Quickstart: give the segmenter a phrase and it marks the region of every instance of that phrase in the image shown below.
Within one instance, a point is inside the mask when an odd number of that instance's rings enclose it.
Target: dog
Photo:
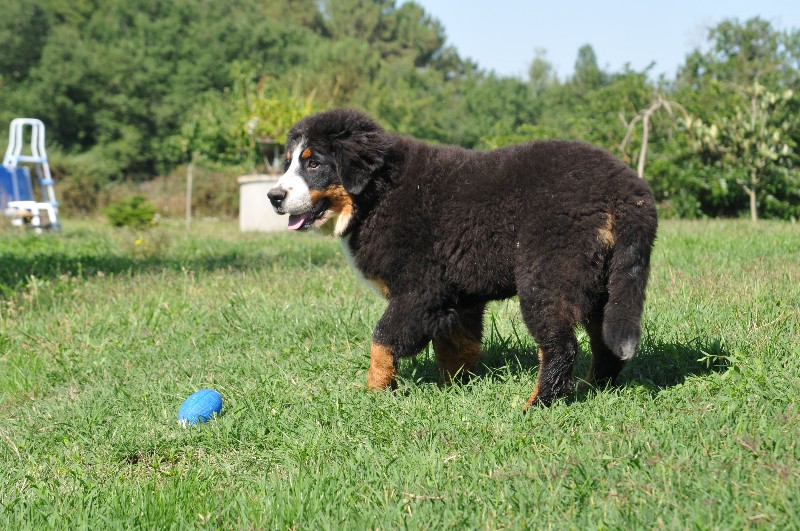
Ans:
[[[578,347],[574,329],[581,324],[588,334],[592,356],[587,382],[602,386],[613,383],[626,362],[634,356],[641,338],[640,322],[657,224],[654,196],[643,179],[607,151],[578,141],[544,140],[487,151],[475,151],[453,146],[431,145],[409,137],[389,133],[366,114],[353,109],[335,109],[304,117],[288,133],[283,174],[267,196],[277,214],[288,214],[288,229],[317,230],[340,238],[351,265],[388,300],[387,308],[373,330],[367,384],[372,391],[394,387],[399,358],[415,355],[431,342],[445,382],[470,377],[480,356],[484,314],[487,302],[518,296],[523,320],[538,345],[539,378],[525,407],[548,405],[571,392]]]

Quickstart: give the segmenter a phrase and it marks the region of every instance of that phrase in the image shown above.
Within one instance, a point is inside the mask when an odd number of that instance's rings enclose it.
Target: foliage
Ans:
[[[697,128],[683,126],[666,112],[651,113],[645,140],[641,126],[626,134],[630,124],[659,98],[680,104],[697,124],[721,126],[746,108],[744,93],[757,85],[772,94],[794,93],[769,120],[776,125],[783,118],[782,141],[793,151],[800,143],[800,113],[796,112],[800,90],[800,30],[778,30],[766,19],[725,20],[708,29],[706,44],[690,53],[674,79],[653,79],[650,70],[607,72],[591,44],[580,47],[572,74],[559,80],[543,49],[534,51],[527,80],[486,72],[447,45],[443,25],[412,0],[245,0],[225,3],[211,0],[121,1],[7,0],[0,26],[0,124],[20,115],[39,116],[48,125],[48,146],[57,146],[62,158],[66,209],[81,212],[99,206],[109,183],[149,180],[197,157],[216,169],[226,166],[248,171],[271,164],[287,126],[301,114],[334,106],[353,106],[369,111],[390,130],[435,142],[482,149],[553,136],[586,140],[607,148],[635,167],[646,144],[646,177],[659,198],[663,213],[688,216],[741,215],[750,200],[740,183],[752,178],[741,174],[749,163],[743,151],[729,151],[725,158],[697,142]],[[798,172],[794,154],[770,162],[756,194],[763,217],[797,218]],[[94,192],[88,196],[78,193],[84,187]]]
[[[72,3],[55,0],[32,3],[25,0],[11,0],[11,4],[33,21],[26,27],[38,37],[19,39],[19,22],[5,17],[0,21],[0,44],[4,57],[39,57],[30,68],[20,70],[17,64],[3,65],[1,91],[14,102],[13,108],[2,105],[5,119],[12,115],[40,115],[47,125],[49,138],[67,151],[91,151],[93,156],[108,161],[113,179],[129,175],[149,176],[175,164],[175,150],[164,150],[164,138],[176,133],[198,97],[210,91],[220,91],[232,85],[231,63],[244,58],[257,69],[287,67],[295,61],[308,30],[303,24],[314,25],[314,18],[285,25],[269,16],[274,10],[290,20],[305,9],[314,10],[312,2],[246,0],[234,3],[209,0],[182,0],[155,3],[145,0]]]
[[[264,147],[282,143],[292,124],[316,109],[313,94],[303,98],[281,87],[266,77],[254,80],[251,75],[239,73],[232,88],[219,95],[209,93],[191,110],[179,134],[172,139],[185,152],[198,154],[201,158],[216,164],[241,167],[249,171],[264,158],[268,167],[272,162],[268,157],[274,154],[263,152]]]
[[[691,54],[677,80],[676,96],[689,111],[691,118],[687,123],[687,138],[675,152],[675,160],[686,165],[699,179],[697,185],[682,189],[684,195],[698,200],[701,213],[708,215],[737,215],[749,210],[751,218],[755,219],[758,204],[765,216],[797,220],[800,179],[796,150],[800,140],[799,98],[800,80],[798,73],[800,57],[796,45],[800,40],[800,30],[781,32],[774,30],[769,22],[756,18],[743,23],[733,20],[724,21],[709,30],[710,50],[704,53],[698,50]]]
[[[48,159],[52,175],[57,183],[56,191],[60,204],[60,210],[67,216],[84,216],[100,211],[106,205],[109,192],[112,187],[109,178],[118,168],[112,161],[98,156],[92,151],[73,153],[66,153],[60,149],[48,147]]]
[[[687,127],[695,142],[698,153],[710,163],[721,170],[721,174],[733,177],[735,184],[741,187],[749,196],[752,221],[757,219],[757,197],[761,195],[765,199],[771,196],[774,201],[778,201],[769,191],[786,184],[780,182],[791,178],[791,172],[787,171],[791,164],[794,142],[787,134],[792,112],[788,111],[794,95],[792,90],[786,89],[780,94],[767,91],[764,86],[757,83],[746,92],[741,104],[729,115],[717,117],[710,125],[698,119],[687,118]],[[794,211],[795,205],[789,204],[784,207]]]
[[[154,223],[156,212],[154,205],[141,195],[137,195],[130,198],[117,201],[110,204],[106,207],[105,212],[106,216],[111,224],[116,227],[126,227],[141,228],[146,227]]]
[[[772,87],[788,88],[800,81],[800,51],[797,46],[800,33],[797,29],[783,32],[775,30],[769,21],[756,17],[743,22],[733,19],[725,20],[708,29],[709,50],[705,52],[696,50],[688,56],[678,78],[679,83],[702,92],[710,81],[718,82],[732,86],[747,87],[756,82]],[[720,104],[725,105],[724,100]]]
[[[367,2],[360,0],[325,0],[321,2],[325,28],[334,41],[343,40],[364,41],[386,61],[391,62],[398,60],[411,62],[416,68],[428,65],[444,44],[445,38],[441,24],[427,15],[421,7],[413,2],[407,2],[397,7],[395,0],[379,0]]]

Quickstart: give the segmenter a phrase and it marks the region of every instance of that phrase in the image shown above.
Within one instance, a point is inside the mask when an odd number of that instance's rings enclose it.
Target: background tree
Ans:
[[[95,208],[99,202],[87,199],[87,191],[100,192],[119,180],[148,180],[187,162],[195,149],[217,167],[250,168],[264,163],[254,139],[275,139],[297,113],[334,106],[351,106],[367,110],[390,130],[435,142],[482,149],[554,136],[589,141],[609,149],[633,167],[639,166],[659,200],[662,215],[699,216],[736,216],[748,210],[754,191],[759,215],[787,219],[799,217],[796,148],[800,141],[800,31],[778,31],[765,19],[725,20],[709,29],[706,42],[688,56],[676,79],[653,79],[650,70],[605,71],[590,43],[579,48],[573,72],[559,80],[542,49],[535,52],[526,80],[485,71],[447,46],[443,26],[416,3],[393,0],[262,0],[174,0],[168,3],[145,0],[5,0],[0,30],[0,125],[22,115],[41,117],[48,127],[48,151],[65,203],[81,202],[81,209]],[[737,147],[734,138],[722,138],[725,127],[755,145],[770,145],[769,156]],[[680,102],[692,118],[691,127],[678,126],[663,102]],[[749,93],[756,85],[764,87],[754,108]],[[717,145],[700,141],[717,127]],[[769,93],[779,99],[762,109]],[[753,176],[744,168],[755,168],[758,179],[753,189]]]
[[[255,79],[252,73],[239,72],[232,88],[219,95],[209,93],[190,111],[180,132],[169,139],[184,158],[196,153],[203,161],[217,165],[238,167],[243,171],[252,171],[262,163],[269,168],[275,165],[276,148],[280,156],[285,137],[292,125],[302,117],[317,110],[313,94],[305,95],[289,91],[265,76]]]
[[[761,204],[764,215],[788,218],[798,218],[798,170],[794,151],[800,140],[800,122],[798,118],[798,44],[800,37],[798,30],[777,31],[766,20],[755,18],[744,22],[726,20],[708,30],[708,51],[696,50],[689,55],[676,81],[674,98],[682,102],[693,119],[687,139],[679,139],[673,151],[674,168],[664,168],[674,197],[692,198],[699,213],[710,215],[734,215],[749,210],[751,219],[757,214],[756,204]],[[785,143],[791,152],[786,156],[780,155]],[[710,134],[714,125],[718,136]],[[772,133],[780,137],[772,141]],[[735,162],[737,155],[745,158]]]
[[[599,67],[596,54],[593,48],[590,44],[585,44],[579,48],[577,57],[571,82],[579,93],[583,93],[600,88],[606,81],[607,76]]]
[[[784,187],[796,187],[799,183],[797,175],[787,170],[795,147],[793,140],[786,134],[789,123],[785,120],[794,95],[792,90],[787,89],[780,94],[768,91],[763,85],[756,83],[743,94],[743,103],[734,108],[730,114],[719,116],[711,123],[689,118],[686,123],[696,140],[698,152],[710,162],[729,174],[735,176],[735,181],[748,195],[751,221],[758,221],[757,207],[759,195],[766,195],[768,200],[778,200],[767,190]],[[775,182],[789,179],[788,183]]]
[[[535,54],[528,71],[528,83],[531,95],[534,100],[539,100],[549,91],[557,88],[559,83],[553,65],[546,59],[546,50],[539,48],[535,50]]]

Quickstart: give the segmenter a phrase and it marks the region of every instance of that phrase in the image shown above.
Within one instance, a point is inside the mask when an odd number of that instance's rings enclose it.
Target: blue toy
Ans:
[[[219,393],[211,389],[202,389],[192,394],[184,401],[179,410],[178,415],[178,420],[184,425],[206,422],[212,418],[215,414],[220,414],[222,407],[222,398]]]

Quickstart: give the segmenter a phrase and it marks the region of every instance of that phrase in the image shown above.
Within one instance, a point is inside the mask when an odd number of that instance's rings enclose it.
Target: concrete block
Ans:
[[[267,197],[267,193],[277,182],[280,176],[259,174],[240,176],[238,180],[240,191],[239,221],[241,231],[256,231],[269,232],[286,230],[288,222],[286,216],[280,216],[275,213]]]

